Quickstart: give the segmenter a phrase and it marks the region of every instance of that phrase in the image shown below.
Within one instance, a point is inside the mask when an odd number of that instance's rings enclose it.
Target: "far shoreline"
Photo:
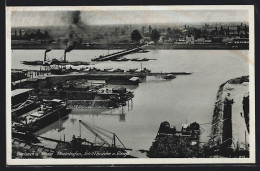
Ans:
[[[152,44],[150,45],[145,47],[144,49],[153,50],[159,49],[164,50],[180,50],[184,49],[197,50],[249,50],[249,48],[247,47],[234,47],[228,46],[225,44]],[[126,49],[130,49],[136,47],[136,45],[130,44],[96,44],[92,45],[87,45],[89,46],[83,45],[79,46],[74,49],[81,50],[85,50],[83,49],[90,50],[111,50]],[[12,44],[11,47],[12,50],[23,49],[40,49],[38,50],[45,49],[65,49],[67,45],[62,45],[42,44],[36,44],[32,45],[22,44]],[[141,46],[144,44],[141,44],[137,46]]]

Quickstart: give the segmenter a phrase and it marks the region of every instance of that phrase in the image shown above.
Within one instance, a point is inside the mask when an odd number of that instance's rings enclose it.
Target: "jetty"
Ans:
[[[76,78],[80,78],[97,79],[103,80],[112,79],[129,79],[134,77],[143,78],[149,76],[162,77],[166,75],[190,75],[193,73],[189,72],[169,72],[165,73],[161,72],[109,72],[100,71],[96,72],[85,72],[71,73],[59,75],[52,75],[54,74],[46,75],[44,78],[40,77],[39,78],[39,79],[54,78],[52,79],[61,78],[69,78],[71,79]],[[18,80],[17,82],[19,82]]]
[[[45,70],[41,71],[35,70],[27,70],[28,74],[26,74],[30,77],[12,81],[12,84],[15,85],[22,83],[31,82],[43,81],[47,79],[55,81],[57,78],[66,80],[67,79],[74,79],[76,78],[81,79],[102,80],[106,80],[106,83],[112,80],[125,80],[130,80],[130,82],[128,81],[126,82],[130,83],[134,83],[138,84],[140,80],[140,79],[144,78],[148,76],[160,77],[164,78],[171,75],[175,76],[182,75],[190,75],[193,73],[191,72],[148,72],[144,70],[131,72],[122,70],[121,72],[105,71],[99,70],[101,71],[82,71],[57,74],[54,74],[49,71]]]

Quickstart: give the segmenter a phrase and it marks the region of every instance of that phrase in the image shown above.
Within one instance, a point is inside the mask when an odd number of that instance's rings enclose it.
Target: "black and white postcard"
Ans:
[[[25,165],[128,164],[186,164],[219,163],[255,163],[255,117],[254,6],[247,5],[217,6],[100,6],[26,7],[6,7],[6,95],[7,165]]]

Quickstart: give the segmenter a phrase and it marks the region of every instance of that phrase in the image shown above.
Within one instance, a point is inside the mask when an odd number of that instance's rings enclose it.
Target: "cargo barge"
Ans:
[[[43,102],[40,107],[36,109],[22,115],[14,121],[12,122],[13,130],[14,131],[23,132],[27,132],[27,131],[31,132],[35,132],[46,126],[67,115],[70,111],[71,110],[67,109],[67,105],[65,101],[55,99],[51,100],[43,100]]]
[[[17,105],[12,108],[12,115],[19,116],[20,116],[25,113],[38,107],[39,105],[39,103],[37,103],[37,97],[33,96],[30,97],[30,98],[21,104]]]

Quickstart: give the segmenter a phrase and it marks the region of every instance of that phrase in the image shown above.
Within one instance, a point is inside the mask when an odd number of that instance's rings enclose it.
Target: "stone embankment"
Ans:
[[[243,76],[229,80],[221,85],[217,94],[212,123],[211,138],[209,142],[210,146],[215,150],[212,151],[218,152],[219,155],[223,155],[228,157],[232,157],[232,155],[239,156],[248,156],[249,146],[249,109],[249,76]]]

